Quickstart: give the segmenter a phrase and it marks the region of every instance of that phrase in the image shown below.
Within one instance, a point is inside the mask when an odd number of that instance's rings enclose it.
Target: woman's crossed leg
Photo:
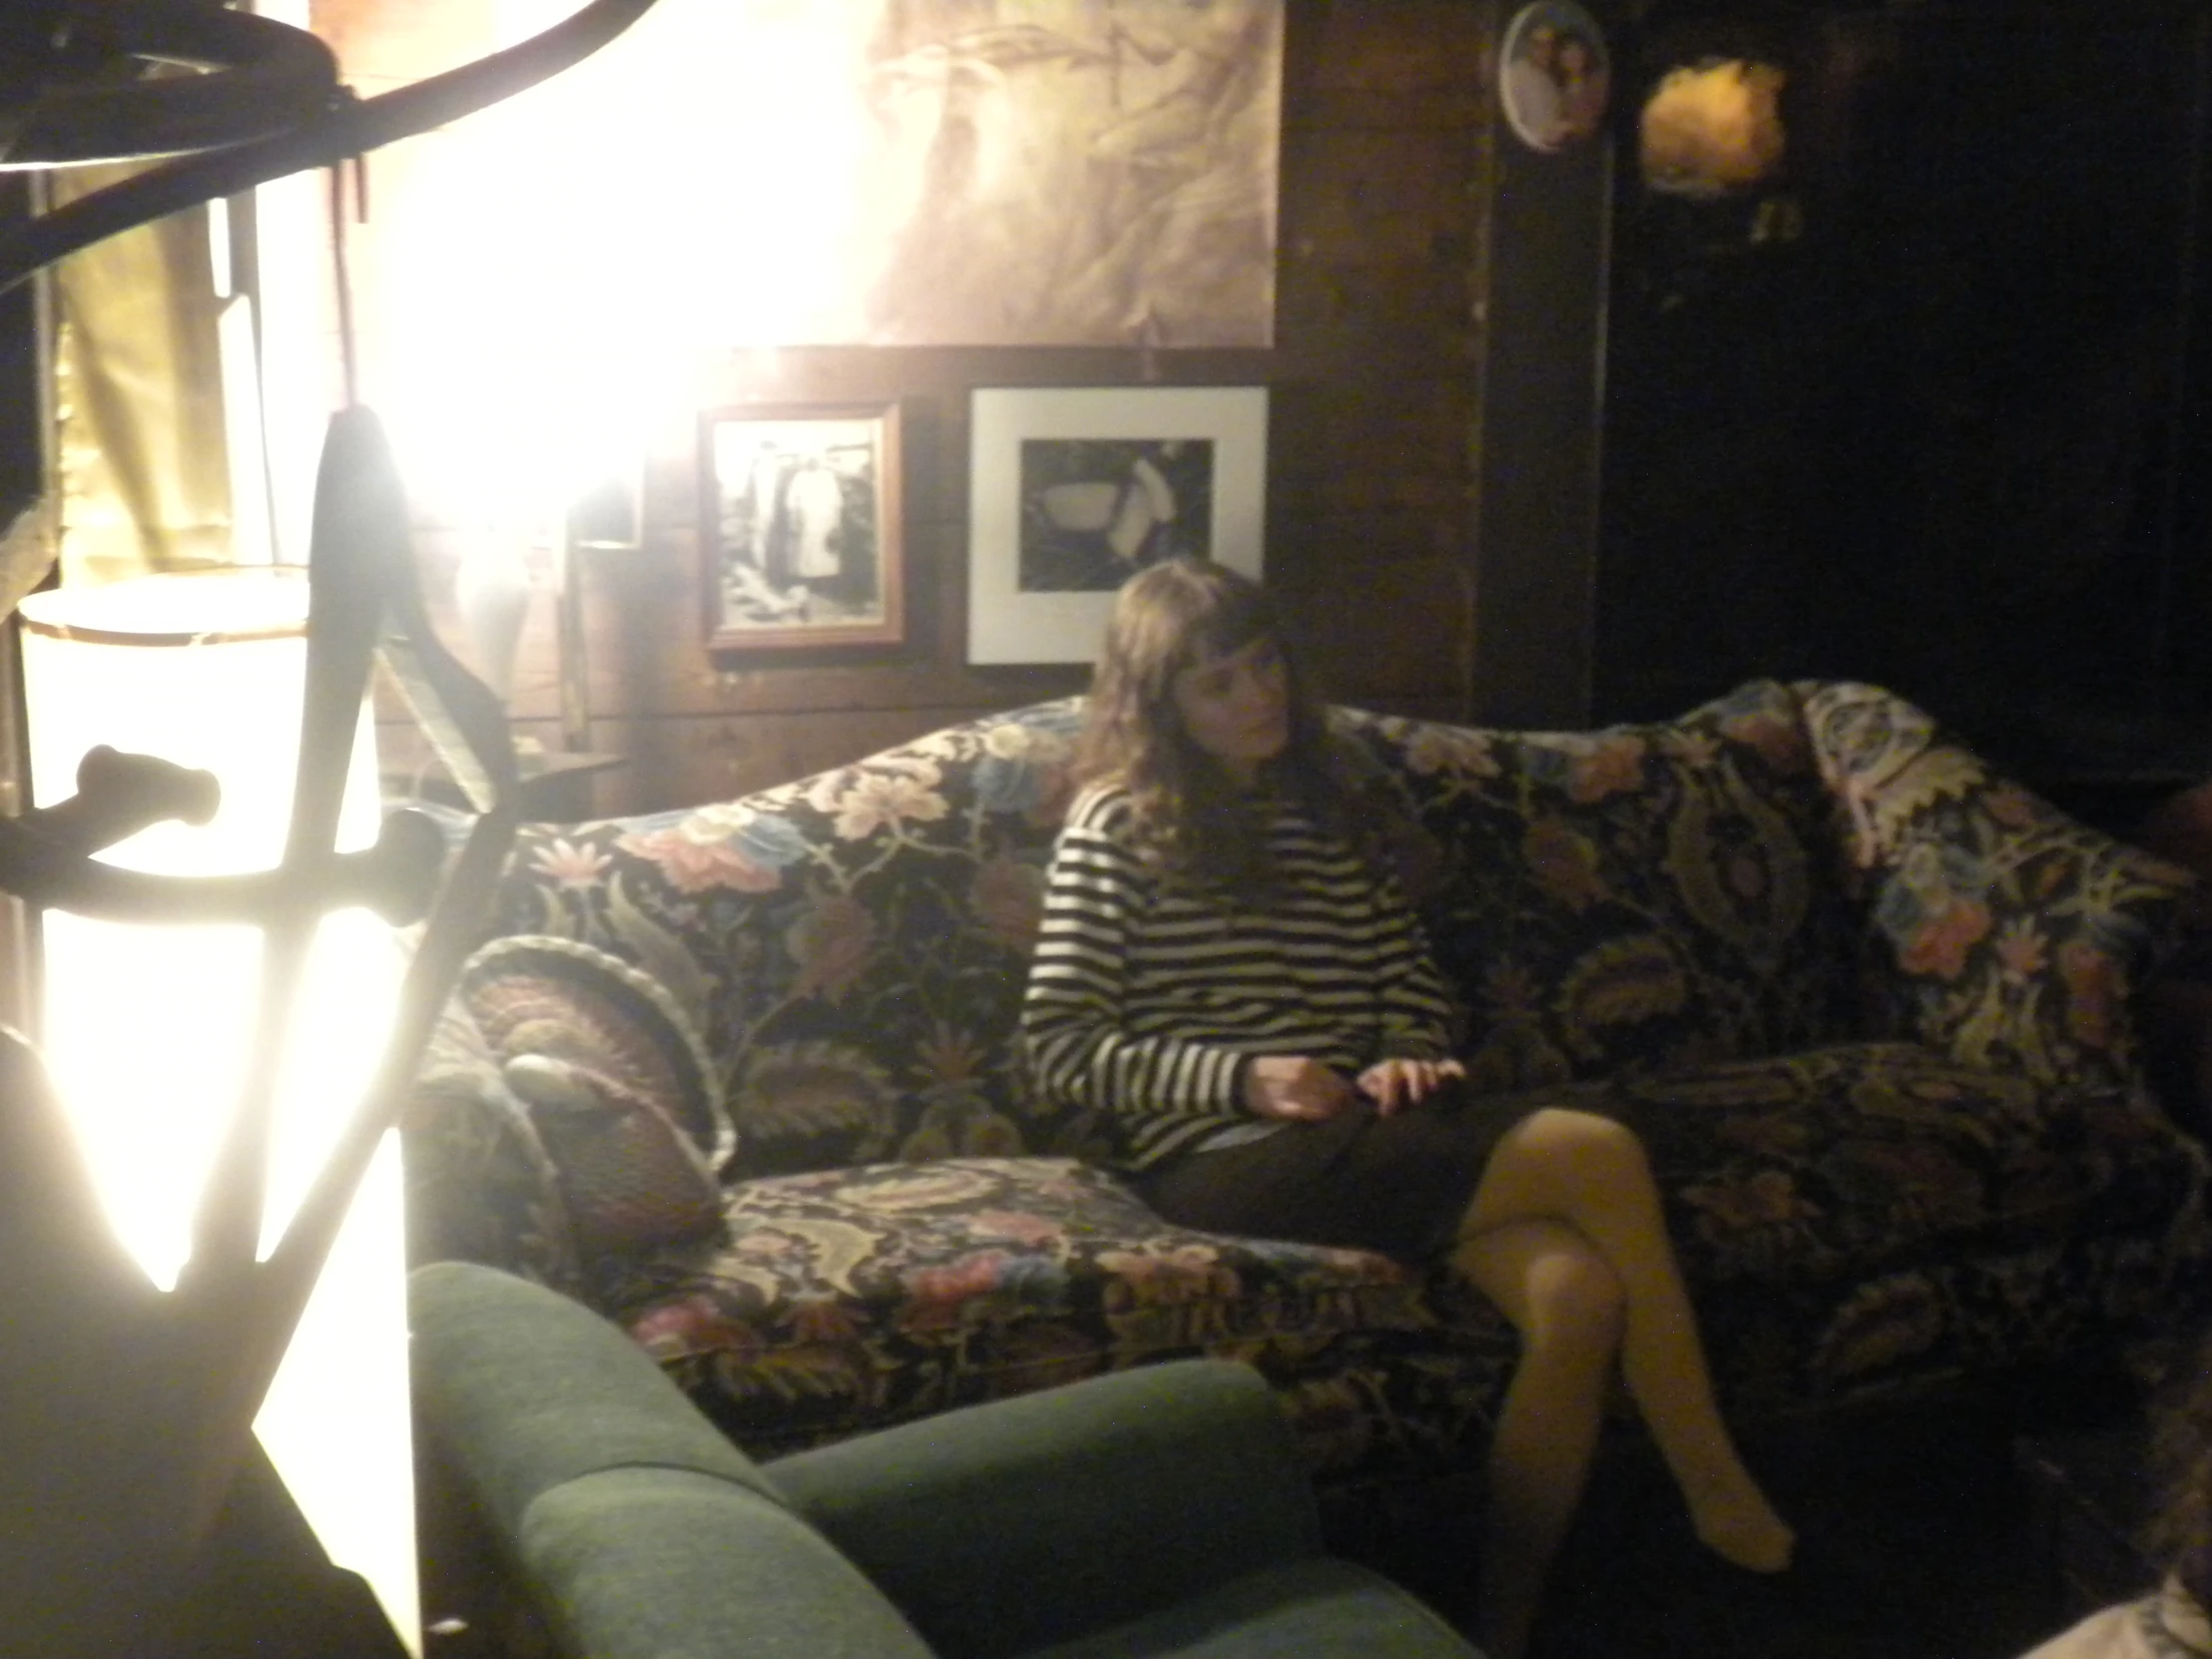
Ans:
[[[1786,1569],[1796,1540],[1744,1464],[1719,1414],[1701,1343],[1642,1144],[1628,1127],[1594,1114],[1548,1107],[1521,1121],[1499,1141],[1461,1223],[1453,1266],[1501,1308],[1523,1336],[1523,1356],[1504,1399],[1491,1449],[1483,1585],[1487,1636],[1504,1659],[1518,1654],[1540,1598],[1541,1584],[1586,1482],[1613,1359],[1618,1356],[1625,1382],[1688,1505],[1697,1536],[1727,1561],[1758,1572]]]

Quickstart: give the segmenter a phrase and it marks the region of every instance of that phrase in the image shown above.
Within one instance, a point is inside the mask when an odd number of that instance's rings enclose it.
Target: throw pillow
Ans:
[[[510,1092],[526,1106],[554,1167],[580,1244],[595,1250],[643,1249],[707,1236],[720,1228],[721,1195],[716,1176],[736,1150],[717,1074],[690,1015],[661,982],[641,968],[578,940],[519,934],[484,945],[461,969],[455,996],[484,1034]]]
[[[410,1259],[417,1262],[451,1259],[484,1262],[567,1290],[579,1284],[575,1232],[557,1169],[528,1110],[506,1085],[497,1056],[469,1009],[455,996],[442,1009],[407,1100],[401,1125],[404,1138]]]
[[[503,1070],[507,1085],[527,1106],[558,1170],[560,1183],[580,1244],[588,1250],[637,1250],[715,1235],[722,1224],[721,1192],[711,1169],[658,1101],[612,1072],[533,1052],[509,1058]]]

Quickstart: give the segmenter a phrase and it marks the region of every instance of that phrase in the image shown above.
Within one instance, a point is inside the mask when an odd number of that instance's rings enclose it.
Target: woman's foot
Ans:
[[[1762,1496],[1754,1492],[1748,1496],[1692,1501],[1692,1520],[1697,1535],[1708,1548],[1734,1566],[1758,1573],[1782,1573],[1790,1567],[1796,1543],[1795,1531],[1775,1513]]]

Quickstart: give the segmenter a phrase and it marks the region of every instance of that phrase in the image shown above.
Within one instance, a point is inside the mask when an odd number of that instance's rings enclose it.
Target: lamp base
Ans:
[[[411,1659],[410,1651],[392,1627],[364,1577],[332,1565],[258,1441],[245,1461],[183,1599],[166,1659]]]

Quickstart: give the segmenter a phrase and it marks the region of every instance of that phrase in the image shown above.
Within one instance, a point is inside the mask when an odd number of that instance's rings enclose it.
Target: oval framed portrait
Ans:
[[[1508,24],[1499,53],[1499,101],[1508,126],[1520,143],[1540,153],[1554,153],[1589,142],[1601,128],[1610,96],[1610,58],[1603,29],[1589,10],[1571,0],[1536,0],[1517,9]]]

